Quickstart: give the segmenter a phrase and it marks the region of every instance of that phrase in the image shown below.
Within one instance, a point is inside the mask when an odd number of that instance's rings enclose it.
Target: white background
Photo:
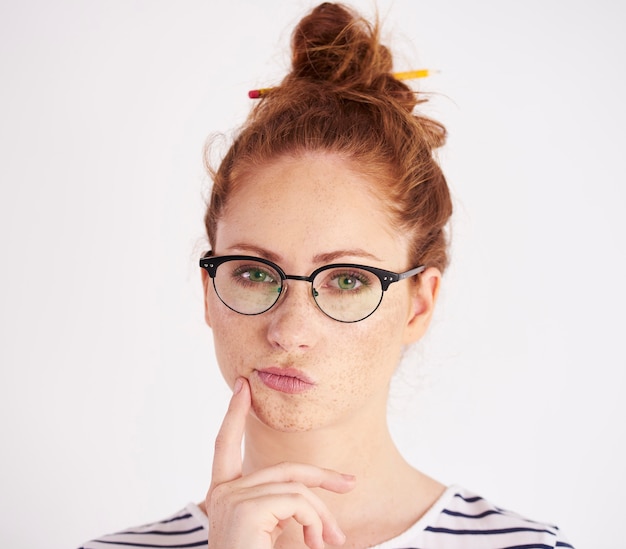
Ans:
[[[289,32],[313,2],[278,0],[232,2],[131,0],[26,0],[0,3],[0,435],[0,538],[3,548],[73,548],[89,538],[168,515],[189,502],[202,499],[208,484],[213,440],[229,396],[213,358],[210,332],[203,324],[197,256],[203,249],[203,199],[209,186],[201,164],[204,139],[214,131],[228,132],[241,122],[251,103],[246,91],[278,82],[287,69]],[[418,86],[438,92],[424,110],[447,125],[451,139],[440,157],[454,194],[453,258],[432,330],[403,368],[393,391],[390,420],[399,444],[412,463],[446,483],[459,483],[527,516],[559,524],[577,547],[617,547],[624,541],[618,525],[623,521],[625,405],[625,223],[624,160],[626,116],[624,4],[616,1],[380,0],[387,40],[398,53],[396,70],[426,67],[443,71]],[[372,14],[370,0],[353,4]]]

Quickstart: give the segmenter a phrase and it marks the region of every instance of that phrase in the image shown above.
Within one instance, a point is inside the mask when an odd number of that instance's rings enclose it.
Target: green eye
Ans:
[[[327,288],[342,292],[356,293],[364,290],[371,286],[371,282],[368,277],[367,273],[355,270],[356,271],[336,271],[331,273],[324,285]]]
[[[242,284],[252,284],[264,287],[275,284],[279,277],[264,267],[260,266],[250,265],[249,266],[243,265],[233,271],[232,275],[235,280]]]
[[[337,278],[337,284],[340,289],[345,290],[351,290],[355,288],[359,282],[356,278],[349,276],[342,276]]]
[[[247,276],[251,282],[265,282],[269,277],[267,273],[261,270],[256,269],[256,270],[252,269],[247,272]]]

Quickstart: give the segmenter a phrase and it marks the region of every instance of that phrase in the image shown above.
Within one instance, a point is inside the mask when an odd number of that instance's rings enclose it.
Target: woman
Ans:
[[[92,541],[84,547],[194,547],[208,545],[209,549],[325,547],[444,548],[569,547],[555,527],[530,521],[500,509],[463,488],[445,486],[412,467],[398,452],[389,434],[386,417],[389,384],[406,346],[419,340],[427,330],[447,260],[445,228],[452,211],[447,183],[431,152],[445,141],[443,126],[412,111],[420,99],[391,73],[392,59],[387,49],[379,44],[377,30],[341,5],[321,4],[299,23],[293,34],[292,70],[279,87],[266,91],[213,176],[214,186],[205,219],[210,251],[201,260],[206,322],[212,328],[218,362],[233,395],[215,444],[212,479],[205,501],[189,507],[163,521]]]

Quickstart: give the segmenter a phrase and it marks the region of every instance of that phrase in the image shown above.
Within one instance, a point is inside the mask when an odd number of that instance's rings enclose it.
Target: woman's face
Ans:
[[[218,298],[210,280],[203,269],[207,323],[212,327],[217,357],[222,373],[231,387],[238,376],[248,378],[251,387],[254,413],[266,425],[282,431],[304,431],[345,422],[370,420],[386,410],[386,401],[390,379],[398,364],[403,346],[419,338],[425,330],[431,314],[440,274],[434,269],[427,269],[419,285],[407,280],[392,284],[386,292],[380,306],[370,317],[356,323],[341,323],[324,315],[313,300],[310,282],[287,280],[287,292],[271,310],[256,316],[241,315],[227,308]],[[318,267],[331,263],[357,263],[399,272],[410,269],[407,238],[393,230],[388,216],[372,193],[375,182],[353,169],[353,165],[330,153],[312,153],[296,158],[282,157],[256,170],[240,180],[218,224],[214,255],[251,255],[273,260],[289,275],[307,276]]]

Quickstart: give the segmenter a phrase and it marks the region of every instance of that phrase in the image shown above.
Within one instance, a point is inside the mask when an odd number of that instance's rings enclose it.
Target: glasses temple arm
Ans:
[[[426,269],[426,265],[422,265],[398,275],[398,280],[401,280],[412,277],[422,272]]]

